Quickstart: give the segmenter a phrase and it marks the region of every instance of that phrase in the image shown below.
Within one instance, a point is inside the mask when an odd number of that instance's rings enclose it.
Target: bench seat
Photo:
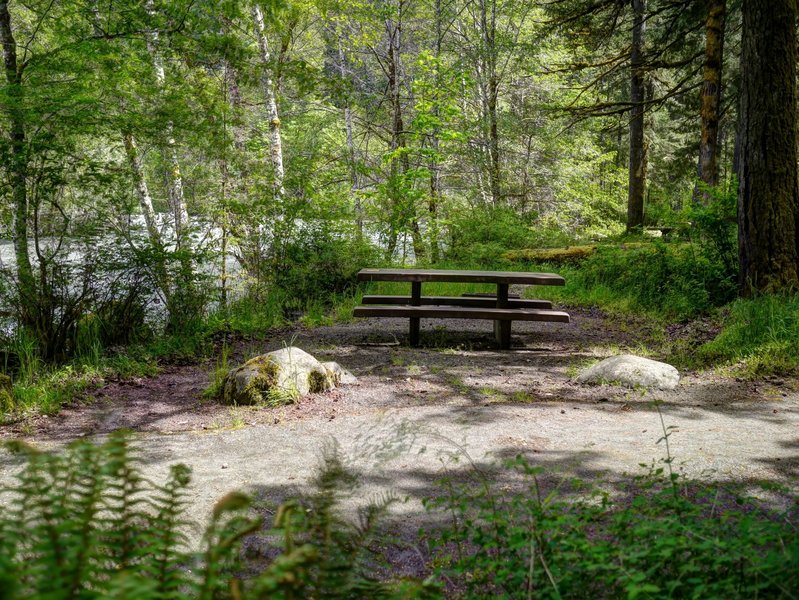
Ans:
[[[496,294],[491,292],[467,292],[462,294],[463,297],[470,297],[491,298],[496,299]],[[513,299],[519,299],[520,295],[516,293],[508,293],[508,298]]]
[[[496,308],[496,296],[421,296],[419,305],[440,305],[479,308]],[[412,301],[411,296],[368,295],[363,297],[362,303],[369,305],[392,305],[397,306],[410,305]],[[519,309],[552,309],[552,303],[545,300],[522,300],[517,297],[508,299],[508,308]]]
[[[545,321],[569,323],[570,319],[568,313],[559,311],[540,309],[500,308],[475,308],[455,306],[357,306],[352,313],[354,317],[389,317],[412,318],[452,318],[479,319],[499,321]]]

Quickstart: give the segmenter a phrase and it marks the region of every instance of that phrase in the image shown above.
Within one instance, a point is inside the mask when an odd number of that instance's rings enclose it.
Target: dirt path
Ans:
[[[429,324],[423,329],[422,348],[405,347],[406,320],[369,321],[310,330],[286,330],[265,341],[236,343],[232,362],[288,344],[299,346],[323,360],[336,360],[360,378],[358,384],[303,398],[298,404],[275,409],[220,406],[200,399],[212,365],[169,367],[153,379],[111,384],[98,391],[95,404],[70,406],[60,416],[35,423],[32,431],[6,427],[1,436],[27,437],[48,448],[80,436],[103,434],[123,426],[135,430],[148,475],[159,478],[176,461],[193,467],[195,513],[206,514],[214,500],[233,487],[253,489],[267,504],[276,504],[303,484],[318,465],[321,450],[335,439],[373,492],[389,488],[411,499],[399,508],[400,514],[421,514],[419,499],[431,491],[431,483],[446,469],[464,468],[450,464],[451,455],[466,452],[478,463],[525,452],[538,464],[584,477],[620,478],[664,457],[661,422],[652,400],[660,400],[665,424],[674,427],[670,439],[674,460],[686,473],[735,480],[796,480],[799,464],[799,381],[779,379],[753,383],[707,374],[686,373],[677,391],[648,393],[609,385],[592,387],[573,383],[574,374],[587,362],[628,349],[635,349],[652,337],[643,323],[612,321],[596,311],[573,311],[573,324],[514,323],[514,350],[493,351],[490,323],[447,321],[446,332]],[[0,453],[0,465],[5,473],[13,471],[14,459]]]

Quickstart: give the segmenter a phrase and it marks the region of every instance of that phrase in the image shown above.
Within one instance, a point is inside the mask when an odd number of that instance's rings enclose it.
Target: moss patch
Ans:
[[[542,248],[513,250],[505,252],[502,256],[503,259],[514,262],[524,262],[562,264],[577,263],[588,258],[596,253],[598,245],[593,244],[591,245],[580,245],[557,248]],[[623,249],[630,249],[639,248],[647,244],[636,242],[632,242],[619,245]]]
[[[12,411],[15,405],[13,393],[13,384],[11,378],[7,375],[0,373],[0,412],[8,412]]]
[[[227,404],[244,405],[268,404],[275,393],[278,380],[278,365],[270,358],[266,356],[259,356],[248,361],[243,365],[228,374],[223,387],[222,401]]]

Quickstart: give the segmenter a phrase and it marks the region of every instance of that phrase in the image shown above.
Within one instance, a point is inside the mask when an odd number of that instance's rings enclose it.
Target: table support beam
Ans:
[[[495,321],[494,327],[496,340],[501,349],[510,349],[511,321],[507,320],[502,321]],[[509,285],[505,283],[497,283],[497,308],[508,308],[509,305],[508,300]]]
[[[412,347],[419,346],[420,338],[420,318],[413,317],[409,319],[410,323],[409,328],[409,342]],[[421,306],[421,281],[412,281],[411,298],[411,306]]]

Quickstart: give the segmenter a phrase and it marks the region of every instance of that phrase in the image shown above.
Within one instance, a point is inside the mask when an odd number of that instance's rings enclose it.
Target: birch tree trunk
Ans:
[[[165,134],[166,152],[170,168],[168,194],[169,202],[175,223],[176,241],[178,248],[185,244],[190,246],[189,227],[189,218],[183,190],[182,178],[174,135],[174,125],[172,121],[167,121]],[[163,90],[166,84],[165,70],[159,46],[159,36],[156,27],[151,27],[146,34],[146,43],[156,76],[156,80],[160,89]],[[148,13],[153,19],[156,15],[156,11],[153,0],[147,0],[145,6]]]
[[[743,4],[743,24],[741,58],[741,91],[739,117],[739,192],[738,197],[740,289],[743,296],[756,292],[794,292],[799,286],[799,275],[797,271],[797,215],[799,203],[799,185],[797,179],[796,94],[797,0],[745,0]]]
[[[145,177],[144,170],[135,140],[132,134],[125,131],[122,135],[126,155],[133,177],[139,204],[144,218],[150,241],[155,247],[160,248],[163,246],[160,232],[157,226],[155,212],[153,206],[152,200]]]
[[[431,256],[432,263],[436,264],[440,260],[438,210],[438,206],[440,194],[440,137],[439,132],[440,112],[440,104],[437,100],[434,104],[434,116],[437,123],[431,135],[431,142],[432,152],[429,164],[430,174],[430,195],[428,203],[428,224]],[[435,43],[434,47],[435,67],[435,83],[436,95],[442,90],[439,62],[441,55],[443,36],[442,18],[443,20],[441,0],[435,0]]]
[[[285,196],[284,183],[284,168],[279,116],[277,102],[270,63],[270,52],[265,30],[263,15],[260,6],[255,2],[250,7],[262,65],[260,81],[265,102],[270,131],[270,156],[273,174],[273,185],[276,198],[280,201]]]
[[[3,47],[4,68],[7,87],[7,101],[1,105],[9,121],[10,157],[9,173],[12,189],[13,225],[13,240],[16,263],[17,277],[21,299],[25,307],[36,298],[36,286],[31,263],[28,239],[28,218],[29,212],[27,186],[28,163],[24,115],[22,111],[23,94],[22,83],[22,67],[17,62],[16,43],[13,33],[8,5],[8,0],[0,0],[0,41]]]
[[[646,185],[647,159],[647,152],[644,135],[644,104],[646,87],[645,82],[644,50],[646,23],[645,19],[646,7],[646,0],[632,0],[633,10],[633,21],[631,56],[631,83],[630,100],[632,104],[631,118],[629,126],[630,142],[629,177],[627,221],[627,232],[642,228],[644,217],[644,201]]]

